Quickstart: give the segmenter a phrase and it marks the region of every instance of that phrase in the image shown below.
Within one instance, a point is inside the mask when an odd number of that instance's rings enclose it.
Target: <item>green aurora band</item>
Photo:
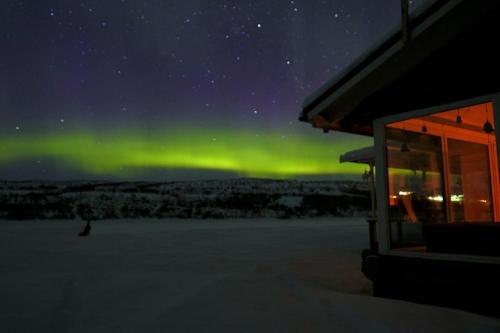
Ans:
[[[295,176],[345,174],[362,173],[366,166],[348,163],[343,165],[338,162],[339,154],[359,148],[360,144],[369,144],[370,140],[335,139],[331,136],[308,137],[293,135],[284,137],[275,133],[264,133],[258,134],[235,130],[222,130],[185,128],[179,129],[141,133],[132,130],[101,133],[91,132],[60,132],[56,134],[32,134],[22,133],[8,137],[0,137],[0,166],[27,159],[42,159],[46,158],[56,161],[57,166],[72,168],[90,175],[111,175],[125,177],[146,168],[198,169],[227,171],[250,177],[271,177],[290,178]]]

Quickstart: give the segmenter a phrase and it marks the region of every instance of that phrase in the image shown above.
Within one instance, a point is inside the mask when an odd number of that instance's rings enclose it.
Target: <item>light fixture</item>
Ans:
[[[486,120],[486,121],[483,126],[483,131],[488,134],[493,132],[495,131],[492,124],[489,122],[488,115],[488,108],[487,104],[485,104]]]
[[[423,122],[422,129],[421,129],[423,133],[427,133],[428,131],[427,127],[426,126],[424,120]]]
[[[460,110],[456,111],[458,112],[456,119],[456,123],[458,124],[462,124],[462,118],[460,112]]]
[[[484,132],[487,133],[491,133],[495,131],[491,123],[487,120],[483,127]]]

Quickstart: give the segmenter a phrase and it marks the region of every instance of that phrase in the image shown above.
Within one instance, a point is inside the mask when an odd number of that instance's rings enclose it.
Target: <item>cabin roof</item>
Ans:
[[[401,33],[397,31],[347,69],[342,76],[327,83],[305,101],[300,120],[308,122],[315,127],[365,135],[373,135],[372,121],[377,118],[426,107],[445,104],[500,91],[500,53],[495,44],[500,34],[500,26],[497,22],[500,15],[500,1],[444,0],[436,2],[426,10],[410,21],[411,40],[405,43],[401,39]]]

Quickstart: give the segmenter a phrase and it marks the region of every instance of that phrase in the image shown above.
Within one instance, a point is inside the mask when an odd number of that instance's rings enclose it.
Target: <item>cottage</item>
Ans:
[[[356,161],[355,155],[346,155],[345,160],[375,164],[376,196],[376,233],[372,232],[372,248],[363,254],[363,272],[374,282],[374,295],[457,307],[500,317],[500,308],[489,306],[500,299],[500,187],[496,129],[500,128],[500,50],[495,44],[500,36],[500,2],[461,0],[433,1],[421,12],[409,17],[407,11],[407,1],[402,0],[402,27],[350,67],[338,78],[328,83],[305,102],[299,119],[325,131],[339,131],[375,137],[371,155]]]

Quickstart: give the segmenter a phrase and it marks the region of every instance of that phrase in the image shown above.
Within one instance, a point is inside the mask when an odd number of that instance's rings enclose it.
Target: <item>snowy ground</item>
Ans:
[[[234,220],[212,221],[160,220],[142,221],[102,221],[94,223],[91,237],[85,238],[75,236],[83,227],[82,221],[0,222],[0,332],[500,332],[500,321],[460,311],[369,297],[370,285],[360,272],[360,253],[367,243],[367,226],[363,219],[329,219],[308,220]]]

